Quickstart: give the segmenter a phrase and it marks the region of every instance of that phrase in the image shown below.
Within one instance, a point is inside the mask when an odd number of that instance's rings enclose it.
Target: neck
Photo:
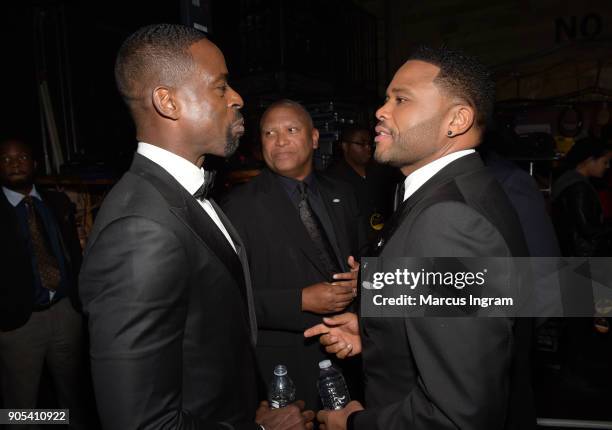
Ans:
[[[362,177],[366,177],[366,167],[367,166],[358,164],[347,158],[345,158],[346,163],[355,171]]]
[[[9,190],[17,192],[24,195],[29,195],[33,188],[33,184],[22,185],[12,186],[14,185],[10,185],[6,184],[8,185],[3,185]]]

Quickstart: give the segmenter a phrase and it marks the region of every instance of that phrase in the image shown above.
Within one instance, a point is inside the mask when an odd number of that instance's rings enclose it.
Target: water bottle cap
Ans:
[[[274,375],[277,376],[283,376],[287,375],[287,369],[285,365],[277,365],[274,369]]]
[[[331,361],[329,360],[323,360],[319,362],[319,368],[322,369],[326,369],[331,367],[332,365]]]

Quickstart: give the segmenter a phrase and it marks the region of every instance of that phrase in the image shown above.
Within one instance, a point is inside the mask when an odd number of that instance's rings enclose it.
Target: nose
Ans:
[[[231,93],[229,99],[229,103],[230,107],[237,109],[241,109],[244,105],[243,99],[241,97],[233,88],[230,87],[228,88]]]
[[[388,105],[388,101],[387,101],[376,111],[375,116],[379,121],[383,121],[389,117],[387,106]]]
[[[288,135],[286,132],[280,132],[276,142],[276,145],[282,147],[286,146],[289,142]]]

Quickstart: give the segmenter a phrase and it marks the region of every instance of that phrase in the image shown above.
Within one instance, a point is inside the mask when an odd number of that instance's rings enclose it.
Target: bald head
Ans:
[[[131,109],[134,102],[145,97],[147,90],[159,86],[177,87],[194,69],[195,64],[189,50],[190,46],[199,41],[206,38],[204,34],[190,27],[173,24],[158,24],[141,28],[129,37],[122,45],[118,53],[115,65],[115,77],[118,89],[123,98]]]
[[[260,129],[266,117],[270,112],[279,108],[288,108],[294,110],[311,130],[314,126],[312,118],[308,111],[304,107],[304,106],[297,102],[289,99],[283,99],[273,102],[264,112],[260,120]]]

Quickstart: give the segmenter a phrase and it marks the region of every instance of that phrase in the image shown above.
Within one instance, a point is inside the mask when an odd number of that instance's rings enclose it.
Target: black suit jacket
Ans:
[[[34,302],[34,289],[33,272],[31,264],[31,257],[27,249],[27,245],[20,233],[19,222],[14,208],[0,189],[0,260],[2,267],[1,273],[8,278],[0,284],[0,330],[7,331],[16,329],[24,325],[30,318]],[[68,280],[68,289],[67,294],[72,300],[74,308],[78,310],[80,306],[77,299],[76,288],[76,283],[81,263],[81,249],[74,216],[74,205],[65,194],[51,191],[38,190],[39,194],[52,215],[58,227],[60,243],[66,265]]]
[[[510,428],[524,430],[535,426],[528,360],[529,329],[523,331],[521,321],[508,318],[428,318],[362,318],[361,323],[367,409],[351,417],[353,429],[452,429],[487,430]],[[483,165],[477,154],[471,154],[454,161],[436,174],[399,207],[385,234],[379,257],[414,257],[527,256],[527,249],[516,213],[499,185]]]
[[[271,379],[274,364],[286,364],[290,375],[296,385],[297,397],[306,401],[307,408],[318,408],[318,395],[316,387],[318,372],[318,361],[327,358],[317,340],[305,340],[303,334],[305,329],[321,322],[321,316],[301,310],[301,290],[312,284],[329,281],[325,268],[320,261],[315,247],[300,219],[297,210],[277,177],[266,168],[260,175],[248,183],[235,189],[222,204],[224,209],[244,240],[251,269],[259,329],[257,351],[263,377],[266,383]],[[355,196],[347,184],[315,174],[319,191],[334,229],[337,241],[334,245],[343,263],[343,271],[349,270],[346,260],[350,254],[356,257],[359,247],[363,245],[365,233],[361,226]]]
[[[136,153],[132,166],[105,199],[88,242],[80,278],[80,293],[89,322],[92,373],[98,409],[104,429],[227,429],[258,428],[254,422],[256,403],[256,369],[253,350],[256,328],[248,268],[241,240],[221,211],[216,209],[239,251],[238,256],[214,223],[193,197],[161,167]]]

